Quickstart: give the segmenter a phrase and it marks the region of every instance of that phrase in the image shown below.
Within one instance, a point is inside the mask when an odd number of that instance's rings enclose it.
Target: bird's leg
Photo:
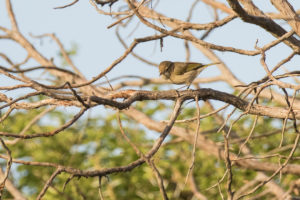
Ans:
[[[181,90],[182,89],[185,87],[187,87],[185,86],[187,85],[183,86],[177,89],[177,90]]]
[[[190,87],[192,83],[189,83],[187,86],[187,90],[191,90]]]
[[[177,95],[177,98],[181,97],[180,96],[179,92],[180,91],[176,90],[175,91]]]

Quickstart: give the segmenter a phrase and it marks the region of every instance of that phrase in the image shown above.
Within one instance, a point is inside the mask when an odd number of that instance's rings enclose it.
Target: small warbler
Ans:
[[[160,76],[165,79],[170,81],[175,84],[186,84],[189,88],[192,83],[194,80],[199,74],[201,72],[207,67],[212,65],[221,64],[219,63],[203,64],[199,63],[189,62],[178,62],[164,61],[159,64],[159,68]]]

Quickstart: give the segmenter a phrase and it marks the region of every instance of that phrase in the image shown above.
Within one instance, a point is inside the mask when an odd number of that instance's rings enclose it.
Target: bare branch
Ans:
[[[278,38],[285,34],[286,32],[285,30],[270,19],[269,19],[265,17],[249,15],[246,11],[242,8],[237,0],[227,0],[227,1],[231,7],[242,20],[249,23],[255,24],[263,28],[267,31],[271,33],[273,35]],[[284,42],[291,47],[294,51],[299,52],[300,42],[300,41],[293,37],[290,37]]]
[[[62,6],[56,7],[53,9],[61,9],[72,6],[72,5],[76,4],[79,0],[75,0],[69,4]]]
[[[10,149],[8,148],[2,138],[0,138],[0,141],[2,146],[6,151],[8,155],[8,159],[9,158],[7,161],[5,174],[3,175],[3,179],[0,183],[0,198],[2,198],[3,193],[9,173],[10,173],[12,162],[12,158]]]
[[[11,24],[12,28],[12,30],[17,31],[18,31],[18,26],[16,21],[14,11],[13,13],[12,5],[10,0],[6,0],[6,5],[7,9]]]
[[[46,183],[43,188],[39,194],[36,199],[38,200],[42,199],[42,198],[45,194],[48,189],[51,185],[55,178],[57,176],[64,171],[63,170],[62,168],[57,168],[53,173],[49,179]]]

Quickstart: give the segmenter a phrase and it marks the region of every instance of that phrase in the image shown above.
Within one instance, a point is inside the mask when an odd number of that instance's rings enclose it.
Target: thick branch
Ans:
[[[289,24],[297,34],[299,37],[300,35],[300,24],[298,15],[292,6],[288,1],[284,0],[271,0],[272,4],[279,10],[281,15],[282,15],[284,19],[287,19],[287,21]]]
[[[256,16],[250,15],[243,9],[237,0],[227,0],[227,1],[231,7],[242,20],[249,23],[258,25],[259,26],[271,33],[271,34],[277,38],[280,37],[286,33],[286,32],[282,27],[275,23],[272,19],[265,17]],[[300,51],[300,41],[293,37],[290,37],[284,42],[289,46],[295,51],[299,53]]]
[[[288,114],[288,109],[279,107],[271,107],[259,105],[251,105],[250,108],[248,102],[238,97],[231,94],[226,93],[211,89],[199,89],[197,90],[192,90],[178,91],[174,90],[162,91],[139,91],[131,90],[118,92],[108,98],[104,98],[95,96],[91,96],[90,100],[97,103],[101,105],[106,105],[114,107],[122,110],[123,109],[129,108],[130,105],[137,101],[154,100],[175,100],[180,96],[184,101],[189,100],[194,100],[197,95],[200,100],[205,100],[209,99],[221,101],[229,104],[243,111],[246,111],[250,114],[285,119]],[[295,115],[298,120],[300,117],[300,110],[294,110]],[[116,98],[125,98],[125,101],[121,102],[114,100],[112,100]],[[293,116],[290,113],[289,118],[293,120]]]

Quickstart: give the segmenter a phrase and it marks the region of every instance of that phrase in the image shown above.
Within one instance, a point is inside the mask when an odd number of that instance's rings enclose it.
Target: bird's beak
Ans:
[[[159,70],[159,75],[162,75],[163,74],[163,70]]]

